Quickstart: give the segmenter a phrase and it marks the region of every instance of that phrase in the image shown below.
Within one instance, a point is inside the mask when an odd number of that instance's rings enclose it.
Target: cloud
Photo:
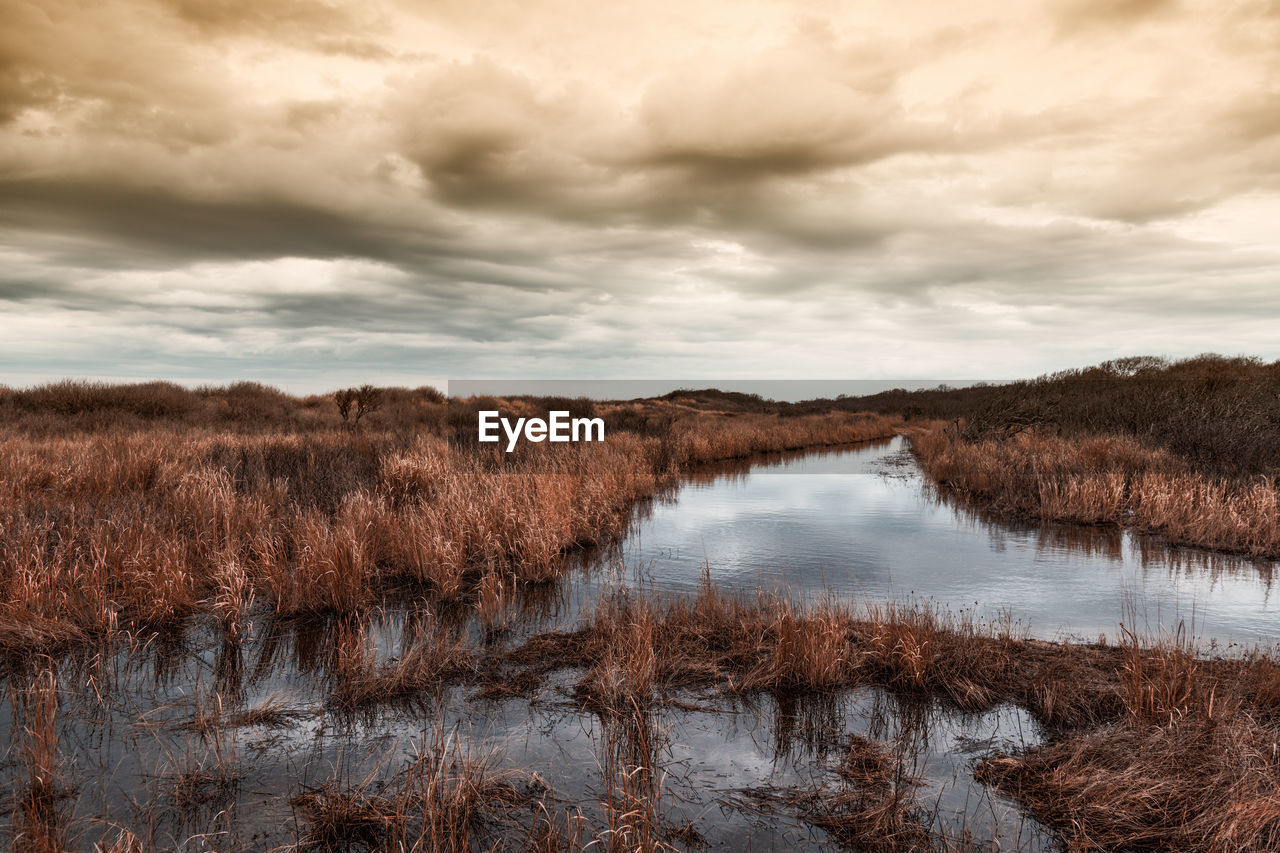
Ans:
[[[1180,0],[1067,0],[1060,8],[1058,19],[1064,33],[1071,34],[1092,30],[1131,27],[1143,21],[1175,13],[1180,7]]]
[[[714,181],[750,180],[763,175],[803,174],[868,163],[898,153],[936,148],[945,136],[944,129],[909,120],[898,98],[878,80],[875,86],[858,85],[841,65],[795,48],[724,69],[683,68],[665,73],[648,88],[640,109],[642,163],[685,168],[699,178]]]
[[[166,266],[204,259],[299,257],[329,258],[350,257],[409,259],[417,252],[426,251],[433,240],[443,243],[444,230],[435,231],[421,222],[410,233],[391,224],[277,198],[213,198],[183,197],[166,188],[83,182],[72,185],[54,181],[19,179],[0,182],[0,225],[14,230],[93,236],[92,244],[77,243],[62,251],[83,255],[104,266]]]
[[[321,352],[372,368],[390,362],[501,374],[508,363],[555,372],[736,367],[773,372],[996,370],[1011,347],[1027,347],[1026,365],[1051,368],[1158,342],[1213,350],[1244,346],[1275,356],[1273,336],[1251,329],[1278,306],[1262,285],[1278,259],[1242,210],[1273,209],[1280,156],[1280,17],[1265,3],[1070,0],[1024,7],[978,1],[913,12],[897,4],[655,3],[642,8],[568,0],[520,4],[142,0],[13,0],[0,27],[0,248],[15,260],[0,279],[0,299],[26,331],[0,350],[12,364],[81,365],[90,353],[179,372],[241,364],[298,377]],[[1239,323],[1239,335],[1190,330],[1204,316]]]

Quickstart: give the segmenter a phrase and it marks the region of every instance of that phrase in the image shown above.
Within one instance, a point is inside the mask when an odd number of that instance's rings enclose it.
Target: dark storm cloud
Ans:
[[[64,183],[33,179],[0,179],[0,226],[40,233],[78,233],[95,237],[95,248],[87,249],[102,262],[143,267],[212,259],[258,259],[296,256],[318,258],[365,257],[407,262],[433,245],[443,245],[449,233],[420,222],[413,230],[368,218],[277,199],[264,198],[204,199],[175,197],[171,188],[141,188],[105,182]],[[69,251],[86,251],[84,246]]]

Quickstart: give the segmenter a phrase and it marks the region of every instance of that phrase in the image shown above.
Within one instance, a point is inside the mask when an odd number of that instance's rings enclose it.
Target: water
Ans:
[[[727,476],[706,476],[683,487],[674,500],[652,506],[625,541],[623,560],[664,590],[696,590],[705,562],[716,584],[727,590],[782,589],[802,598],[830,594],[853,603],[921,600],[945,610],[987,621],[1011,617],[1040,639],[1093,640],[1104,634],[1115,639],[1120,622],[1152,637],[1176,630],[1180,622],[1206,646],[1216,643],[1218,650],[1280,641],[1280,609],[1272,592],[1273,564],[1193,549],[1167,548],[1154,538],[1116,529],[1058,524],[1022,524],[982,517],[938,496],[923,480],[900,439],[857,447],[762,459],[747,472],[734,467]]]
[[[700,470],[669,497],[638,506],[630,533],[612,548],[581,556],[581,566],[555,587],[527,590],[508,645],[533,632],[574,624],[602,593],[625,584],[672,594],[696,590],[704,565],[724,590],[782,589],[799,598],[833,597],[858,604],[917,599],[982,620],[1016,620],[1034,637],[1093,639],[1124,621],[1152,634],[1185,620],[1207,645],[1216,639],[1220,651],[1279,639],[1268,565],[1194,550],[1165,548],[1156,540],[1111,529],[1017,524],[968,512],[932,492],[897,439],[850,448],[762,458]],[[58,764],[72,794],[61,805],[75,848],[84,850],[122,825],[149,839],[154,849],[261,850],[292,843],[305,826],[289,803],[298,795],[336,778],[348,787],[391,779],[415,746],[450,736],[470,755],[493,755],[496,766],[537,774],[551,784],[557,804],[582,811],[597,832],[605,823],[599,804],[609,776],[609,745],[630,735],[571,700],[578,672],[557,672],[530,699],[482,700],[464,686],[425,695],[412,705],[382,705],[360,714],[340,712],[331,703],[335,625],[320,621],[275,624],[260,611],[241,646],[228,646],[209,617],[191,619],[182,633],[70,656],[59,665]],[[935,830],[965,829],[1005,850],[1053,850],[1052,838],[1010,801],[972,781],[972,765],[980,756],[1034,747],[1044,736],[1026,712],[1009,705],[974,714],[863,687],[794,701],[764,696],[746,700],[693,692],[653,711],[644,722],[663,783],[661,812],[668,827],[692,826],[712,849],[777,850],[832,849],[834,840],[787,803],[808,792],[842,790],[835,768],[853,737],[863,735],[888,745],[913,777]],[[290,714],[284,726],[238,725],[206,738],[182,725],[219,696],[227,713],[272,703]],[[376,655],[396,655],[407,621],[435,607],[420,601],[388,605],[370,614],[365,628]],[[0,783],[15,791],[24,769],[18,747],[22,722],[10,702],[0,702]],[[194,804],[178,796],[179,773],[214,769],[228,766],[235,782],[198,789]],[[11,798],[0,811],[0,845],[12,841]]]
[[[59,674],[64,690],[59,709],[59,778],[76,780],[67,820],[79,850],[125,826],[150,841],[151,850],[271,850],[295,841],[307,824],[295,818],[289,800],[336,779],[347,790],[373,779],[370,792],[392,778],[421,745],[457,739],[457,755],[494,757],[494,768],[536,773],[553,786],[554,801],[584,813],[596,833],[607,823],[599,802],[606,791],[611,742],[626,741],[632,724],[585,711],[566,699],[575,674],[558,674],[540,688],[534,700],[477,701],[462,687],[428,694],[412,705],[386,705],[360,713],[342,713],[324,705],[322,684],[331,674],[299,663],[297,634],[275,638],[287,655],[258,676],[250,658],[238,677],[228,675],[214,631],[193,631],[184,655],[166,654],[166,663],[122,651],[106,669],[102,700],[67,688],[82,681],[87,670],[68,660]],[[900,699],[872,686],[786,701],[764,696],[747,699],[691,693],[653,711],[645,720],[662,783],[660,812],[667,828],[693,826],[711,849],[774,851],[837,849],[828,835],[774,800],[842,790],[836,768],[853,735],[884,742],[912,777],[927,821],[940,830],[966,829],[1009,850],[1054,850],[1050,836],[1011,801],[972,782],[971,762],[993,750],[1014,751],[1041,743],[1039,729],[1026,712],[1010,705],[970,714],[932,702]],[[235,695],[249,708],[272,700],[294,715],[288,727],[230,726],[203,739],[183,726],[219,692],[228,706]],[[183,804],[176,785],[180,773],[216,772],[222,766],[235,777],[229,785],[199,788],[194,803]],[[7,760],[0,771],[11,780],[20,768]],[[0,714],[0,730],[13,730],[7,707]]]

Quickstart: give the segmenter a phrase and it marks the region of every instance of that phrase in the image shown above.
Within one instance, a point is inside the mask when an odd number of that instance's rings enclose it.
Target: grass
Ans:
[[[215,695],[214,699],[206,704],[198,696],[194,702],[195,713],[180,726],[185,729],[204,735],[218,734],[225,728],[255,727],[280,728],[289,726],[298,718],[305,715],[301,712],[289,708],[282,698],[270,697],[255,707],[231,713],[223,712],[221,695]]]
[[[534,669],[585,668],[575,694],[582,705],[633,723],[678,691],[692,687],[730,693],[810,694],[871,684],[909,700],[937,701],[964,710],[985,710],[1008,702],[1025,708],[1051,733],[1048,745],[1024,755],[991,757],[982,763],[979,778],[1020,801],[1076,849],[1271,850],[1280,836],[1280,668],[1265,654],[1230,660],[1198,657],[1183,634],[1148,643],[1129,630],[1117,646],[1088,646],[1027,640],[1000,624],[980,626],[921,607],[865,608],[859,612],[826,604],[802,608],[782,598],[726,596],[708,582],[697,597],[660,603],[625,594],[602,602],[595,616],[577,630],[540,635],[507,654],[507,662]],[[857,784],[843,792],[793,792],[764,799],[797,811],[857,848],[876,849],[948,849],[963,843],[925,834],[906,787],[880,785],[892,764],[873,744],[854,742],[842,771]]]
[[[738,803],[755,810],[788,812],[823,830],[844,847],[870,853],[917,853],[948,849],[945,838],[935,837],[929,828],[928,810],[918,797],[919,780],[906,771],[907,756],[893,754],[885,744],[860,736],[854,736],[837,770],[839,782],[835,787],[819,786],[788,790],[756,789],[745,792]]]
[[[307,824],[299,846],[302,850],[344,850],[355,846],[371,849],[432,853],[469,850],[484,821],[499,820],[518,807],[528,807],[540,801],[537,787],[518,786],[513,774],[496,769],[494,752],[478,752],[463,744],[457,733],[447,736],[440,731],[418,745],[391,779],[379,779],[380,767],[376,767],[361,781],[352,786],[334,778],[295,797],[290,804]]]
[[[437,686],[471,680],[478,670],[478,656],[463,639],[438,626],[433,619],[416,622],[406,630],[405,647],[400,657],[384,663],[375,663],[363,649],[353,651],[348,644],[340,640],[338,654],[347,656],[336,667],[337,677],[330,700],[340,708],[354,709],[382,702],[413,698]],[[363,635],[359,635],[348,642],[364,645]]]
[[[109,842],[101,842],[95,843],[94,848],[95,853],[146,853],[147,848],[135,834],[124,828],[117,828],[114,838]]]
[[[759,594],[755,598],[726,595],[705,578],[700,595],[657,603],[629,593],[604,599],[582,628],[531,637],[527,643],[504,653],[504,660],[481,667],[494,678],[519,678],[529,671],[581,668],[585,671],[574,692],[585,707],[611,712],[650,705],[655,695],[684,687],[714,687],[733,694],[819,692],[872,683],[902,694],[944,697],[958,708],[979,710],[1020,695],[1030,668],[1039,664],[1038,654],[1054,647],[1017,640],[1000,626],[979,626],[921,606],[854,609],[832,603],[802,606],[783,596]]]
[[[958,429],[937,427],[914,435],[911,442],[925,472],[948,491],[985,508],[1009,514],[1080,523],[1122,525],[1159,535],[1171,543],[1238,552],[1260,558],[1280,557],[1280,483],[1261,478],[1246,481],[1196,472],[1182,459],[1134,438],[1115,435],[1060,437],[1032,429],[1004,439],[968,440]]]
[[[0,652],[54,652],[121,631],[162,630],[194,614],[212,613],[231,642],[241,638],[254,611],[264,609],[279,617],[356,613],[395,590],[416,590],[442,601],[474,601],[488,627],[500,632],[515,586],[554,582],[565,570],[569,553],[620,533],[634,504],[674,484],[680,472],[708,461],[800,447],[839,444],[892,435],[897,422],[875,415],[821,415],[785,419],[763,414],[730,418],[683,410],[658,437],[618,429],[599,444],[531,446],[509,456],[454,440],[450,425],[480,404],[387,393],[388,405],[365,418],[358,430],[345,427],[328,408],[279,396],[277,401],[294,419],[268,419],[257,428],[209,415],[209,401],[236,399],[241,390],[205,391],[187,407],[145,401],[151,393],[177,398],[181,389],[147,386],[120,390],[62,385],[11,394],[0,415],[15,427],[0,450]],[[43,427],[71,418],[81,429]],[[406,421],[417,427],[402,433],[385,427]]]
[[[1073,850],[1158,850],[1269,851],[1280,846],[1280,763],[1275,750],[1277,731],[1244,714],[1182,719],[1167,725],[1128,723],[1106,729],[1072,734],[1025,755],[988,758],[978,766],[977,777],[1022,802],[1038,819],[1055,828]]]
[[[1181,634],[1153,643],[1129,631],[1118,645],[1077,645],[1029,640],[1003,623],[977,624],[921,606],[844,607],[828,602],[804,605],[782,597],[725,594],[706,578],[698,595],[660,600],[624,590],[603,598],[578,627],[536,635],[514,645],[480,645],[436,618],[410,622],[398,656],[379,662],[361,619],[335,619],[329,671],[335,705],[368,708],[456,683],[488,690],[495,682],[534,686],[553,672],[577,673],[572,701],[600,717],[601,824],[566,817],[548,796],[497,770],[497,752],[474,753],[456,738],[434,737],[389,777],[381,768],[353,786],[337,777],[300,793],[292,803],[303,821],[302,848],[445,850],[487,848],[658,850],[682,847],[697,827],[670,824],[664,805],[662,707],[680,708],[691,690],[732,696],[821,697],[864,685],[880,688],[906,708],[929,702],[968,711],[1013,704],[1026,708],[1050,735],[1045,744],[1024,754],[989,754],[978,767],[980,780],[1005,792],[1078,849],[1274,850],[1280,798],[1280,667],[1264,653],[1232,659],[1203,658]],[[836,787],[755,792],[740,804],[792,813],[855,849],[968,850],[973,840],[939,834],[896,745],[854,737],[835,767]],[[174,800],[192,807],[220,796],[235,756],[218,750],[227,730],[237,726],[279,724],[287,713],[277,699],[233,712],[213,693],[196,700],[196,714],[186,725],[213,744],[214,763],[192,764],[174,780]],[[27,774],[35,805],[55,802],[56,746],[50,748],[50,670],[31,681],[22,700]],[[50,850],[65,841],[65,830],[54,814],[29,807],[25,838],[46,839],[27,849]]]
[[[68,842],[67,820],[61,802],[68,794],[59,777],[57,724],[59,704],[59,686],[52,662],[47,660],[25,683],[11,682],[11,697],[14,708],[14,719],[19,722],[17,742],[17,760],[24,777],[15,793],[16,807],[13,821],[14,849],[18,853],[62,853]]]
[[[662,708],[679,708],[689,692],[791,701],[870,686],[908,707],[935,705],[976,712],[1011,703],[1026,709],[1049,733],[1044,745],[1021,754],[987,755],[978,777],[1021,803],[1075,849],[1271,850],[1280,845],[1280,668],[1267,653],[1226,660],[1202,657],[1182,634],[1153,641],[1126,629],[1116,645],[1069,645],[1031,641],[1005,625],[977,625],[921,605],[854,607],[775,596],[726,596],[706,578],[697,596],[662,600],[625,593],[606,597],[578,627],[527,637],[509,631],[521,602],[564,575],[574,551],[620,534],[635,503],[659,494],[702,462],[883,437],[903,428],[894,417],[786,411],[758,399],[696,391],[627,404],[553,403],[602,414],[611,423],[605,443],[493,453],[474,444],[474,412],[482,406],[535,415],[551,401],[444,401],[431,394],[390,388],[358,427],[342,424],[329,399],[292,399],[255,385],[190,392],[160,383],[121,389],[65,384],[0,395],[0,602],[0,650],[11,673],[17,777],[12,820],[15,848],[44,853],[71,845],[59,751],[59,656],[105,638],[137,650],[179,638],[190,616],[209,620],[234,660],[258,621],[332,627],[294,645],[301,670],[319,672],[330,711],[371,710],[465,684],[487,699],[530,695],[553,673],[569,673],[568,701],[600,718],[601,823],[560,810],[546,791],[498,769],[496,753],[477,754],[438,733],[389,775],[383,766],[355,785],[336,777],[294,796],[302,848],[656,850],[698,844],[696,827],[669,823],[662,762]],[[1193,427],[1155,439],[1085,428],[1112,422],[1081,415],[1055,422],[975,410],[970,424],[911,426],[915,448],[930,476],[973,502],[1004,512],[1153,531],[1170,540],[1262,555],[1280,553],[1276,479],[1258,468],[1265,436],[1251,433],[1249,473],[1191,457],[1180,444]],[[777,792],[764,797],[859,849],[962,849],[967,842],[938,836],[895,744],[853,739],[835,770],[835,788]],[[241,774],[232,728],[286,726],[295,715],[278,699],[250,708],[220,692],[197,697],[187,728],[205,742],[207,761],[174,761],[170,799],[183,809],[226,799]],[[410,621],[393,657],[380,652],[370,639],[369,611],[393,594],[426,602],[414,611],[464,614],[458,624],[434,615]],[[141,850],[139,839],[123,829],[105,850]],[[482,629],[483,643],[464,629],[470,618]]]
[[[666,825],[663,809],[665,778],[660,755],[664,739],[648,703],[641,703],[638,699],[625,709],[613,709],[603,720],[603,736],[599,742],[601,772],[604,782],[600,802],[604,815],[604,824],[594,842],[597,846],[612,853],[653,853],[676,849],[668,840],[677,829]]]

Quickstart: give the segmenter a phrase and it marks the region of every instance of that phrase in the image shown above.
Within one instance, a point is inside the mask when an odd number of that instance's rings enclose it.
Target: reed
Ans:
[[[775,696],[802,695],[873,684],[908,700],[941,702],[972,711],[1011,702],[1027,709],[1051,734],[1047,745],[1023,755],[992,755],[981,764],[980,778],[1028,807],[1073,849],[1269,850],[1280,836],[1280,767],[1274,745],[1280,736],[1280,669],[1265,652],[1228,660],[1202,656],[1183,631],[1152,640],[1125,628],[1119,645],[1079,645],[1028,640],[1005,623],[979,625],[921,606],[870,607],[857,611],[820,604],[802,607],[783,598],[726,595],[706,578],[698,596],[661,602],[623,592],[604,600],[580,628],[536,636],[483,669],[512,678],[510,667],[540,673],[569,667],[587,671],[575,691],[580,704],[600,712],[620,731],[646,732],[655,708],[691,687],[733,694],[765,691]],[[906,778],[886,787],[877,782],[894,765],[873,745],[855,742],[841,769],[852,784],[843,792],[792,792],[766,801],[789,808],[855,846],[870,849],[972,849],[972,839],[935,836],[926,829]],[[641,816],[629,806],[620,815]]]
[[[912,445],[929,477],[951,493],[995,511],[1037,518],[1093,524],[1126,525],[1161,536],[1170,542],[1245,553],[1255,557],[1280,557],[1280,486],[1272,479],[1241,480],[1195,472],[1182,458],[1127,436],[1060,437],[1030,430],[1006,439],[969,440],[953,429],[936,428],[912,437]]]
[[[597,662],[577,685],[577,693],[590,707],[618,714],[641,714],[652,705],[657,665],[657,653],[655,649],[655,612],[643,603],[626,598],[619,601],[608,601],[595,612],[592,628],[599,636],[596,644],[600,646]]]
[[[827,690],[846,684],[859,665],[859,654],[851,644],[849,615],[836,606],[829,604],[810,609],[803,609],[787,598],[780,598],[768,605],[769,623],[763,627],[767,645],[756,666],[746,673],[741,683],[742,689],[778,691],[795,690]]]
[[[678,849],[666,840],[667,832],[662,811],[664,780],[659,754],[661,739],[652,716],[647,709],[633,708],[632,713],[606,720],[601,745],[603,756],[601,763],[604,785],[601,801],[606,824],[595,840],[599,847],[612,853],[656,853]]]
[[[940,697],[960,708],[977,710],[1020,698],[1041,667],[1045,648],[1011,635],[1004,625],[978,625],[923,606],[866,607],[859,611],[826,603],[804,607],[782,596],[728,596],[706,580],[699,596],[655,602],[626,593],[604,599],[580,629],[537,635],[521,646],[503,653],[505,666],[483,665],[497,677],[512,677],[510,667],[541,672],[580,667],[586,671],[576,688],[576,696],[589,708],[616,712],[653,703],[659,696],[681,687],[711,687],[737,694],[765,691],[776,694],[826,691],[873,683],[895,691]],[[1089,652],[1058,656],[1064,661],[1091,660]]]
[[[568,553],[621,532],[632,505],[674,482],[681,471],[701,463],[763,451],[855,441],[892,435],[897,422],[877,416],[825,415],[791,418],[760,414],[730,418],[693,413],[676,420],[660,438],[616,430],[603,443],[537,446],[507,456],[460,445],[421,422],[418,432],[378,431],[371,422],[358,430],[306,428],[227,431],[170,419],[161,412],[139,421],[50,434],[19,430],[0,443],[0,637],[2,648],[13,652],[52,651],[120,630],[165,627],[197,612],[214,613],[229,640],[241,638],[254,607],[269,607],[279,616],[357,614],[396,587],[422,587],[443,601],[477,598],[489,620],[500,623],[499,600],[508,598],[514,586],[555,581],[565,570]],[[88,389],[85,405],[97,405],[101,389]]]
[[[498,769],[496,752],[477,749],[456,733],[446,737],[439,730],[427,741],[417,744],[391,779],[381,778],[383,767],[375,767],[355,786],[335,778],[294,798],[290,803],[308,825],[300,846],[304,849],[333,850],[354,847],[422,853],[452,853],[474,849],[484,834],[481,820],[496,820],[517,807],[525,807],[537,801],[533,788],[516,786],[516,774]],[[482,849],[497,849],[500,845],[490,837]]]
[[[94,844],[94,853],[147,853],[147,848],[139,837],[126,828],[117,828],[114,838],[110,842],[100,841]]]
[[[51,662],[47,662],[25,683],[11,682],[14,719],[21,722],[16,745],[17,757],[24,779],[17,793],[16,811],[13,819],[14,850],[20,853],[60,853],[67,847],[68,835],[66,816],[60,802],[67,794],[59,782],[57,723],[59,700],[58,681]]]
[[[375,662],[366,647],[366,636],[362,626],[349,628],[339,634],[339,664],[335,669],[335,682],[330,700],[339,707],[353,709],[381,702],[412,699],[433,688],[467,680],[476,673],[478,666],[477,655],[462,638],[454,636],[434,619],[417,620],[406,634],[404,651],[398,658],[381,663]]]
[[[477,587],[476,612],[488,632],[499,632],[506,627],[509,617],[508,609],[513,579],[496,572],[486,572]]]

